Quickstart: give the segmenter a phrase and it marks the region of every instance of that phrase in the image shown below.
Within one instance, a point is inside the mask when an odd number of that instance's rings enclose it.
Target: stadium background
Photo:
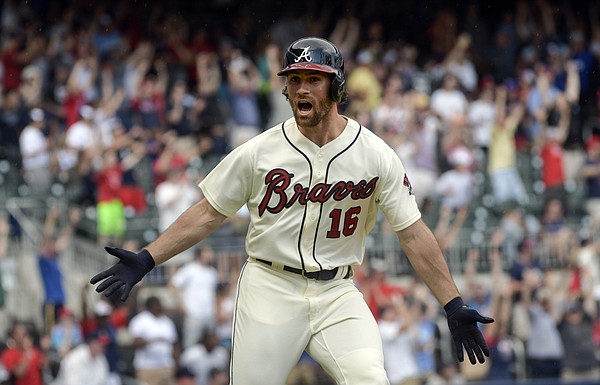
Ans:
[[[115,2],[57,2],[33,1],[26,4],[4,1],[2,9],[2,42],[17,37],[22,53],[39,37],[49,40],[64,27],[62,38],[91,39],[88,47],[101,65],[122,66],[138,44],[147,39],[156,47],[155,56],[164,60],[169,77],[168,91],[177,79],[189,83],[193,95],[194,80],[174,51],[170,34],[178,35],[188,42],[192,36],[200,38],[194,49],[221,52],[223,47],[235,48],[258,66],[263,60],[268,42],[284,47],[296,38],[308,34],[330,37],[343,20],[355,20],[359,28],[354,43],[344,46],[349,78],[354,68],[370,60],[389,63],[394,55],[415,51],[414,65],[427,75],[429,88],[420,90],[429,97],[442,79],[435,69],[446,58],[462,32],[468,32],[472,38],[469,57],[477,71],[477,88],[465,93],[473,101],[485,78],[501,85],[519,81],[519,67],[533,48],[538,63],[548,64],[555,53],[568,56],[573,32],[583,32],[587,50],[593,58],[592,70],[582,82],[577,119],[564,149],[571,168],[565,182],[567,210],[564,220],[577,239],[595,240],[597,234],[589,232],[590,219],[585,210],[587,194],[584,180],[576,173],[586,152],[585,144],[599,126],[592,124],[598,113],[597,95],[600,77],[598,73],[598,23],[600,16],[594,2],[538,1],[481,2],[409,1],[396,2],[376,1],[290,2],[215,0],[203,1],[138,2],[126,5]],[[112,262],[98,242],[94,199],[84,197],[72,180],[53,178],[48,190],[36,193],[23,179],[21,166],[11,158],[18,143],[12,142],[3,126],[0,138],[0,212],[8,222],[7,247],[0,265],[5,296],[4,315],[10,319],[27,320],[40,330],[44,328],[41,306],[44,292],[38,273],[37,259],[43,227],[51,208],[58,209],[57,227],[69,222],[69,210],[80,209],[83,217],[76,225],[68,247],[60,256],[68,307],[80,314],[81,289],[90,276]],[[486,168],[474,169],[473,198],[469,205],[467,217],[452,245],[446,251],[448,262],[460,285],[465,282],[464,273],[472,249],[480,252],[476,272],[485,280],[491,271],[492,238],[497,232],[507,206],[496,205],[491,197]],[[543,165],[530,138],[517,132],[518,149],[516,162],[531,202],[522,208],[528,217],[539,220],[542,216],[546,189],[541,178]],[[159,211],[154,203],[152,182],[144,183],[153,169],[141,165],[138,170],[138,181],[144,192],[143,209],[128,208],[125,240],[142,244],[152,240],[158,232]],[[387,264],[387,280],[405,286],[412,280],[411,271],[396,242],[381,222],[368,240],[367,260],[384,259]],[[213,137],[213,147],[199,163],[189,163],[190,174],[199,177],[234,145],[232,131],[239,125],[231,120],[225,75],[216,97],[223,114],[224,136]],[[235,222],[206,241],[221,257],[215,261],[221,273],[238,266],[243,259],[243,212],[239,227]],[[68,58],[40,50],[36,56],[19,65],[20,80],[15,84],[3,78],[4,100],[10,89],[20,89],[25,82],[26,70],[38,66],[49,75],[51,68],[63,66],[71,71],[78,54]],[[128,42],[125,49],[101,53],[85,30],[91,25],[109,26]],[[44,97],[50,93],[46,88],[37,102],[23,100],[26,117],[33,107],[43,107],[53,128],[46,127],[46,135],[59,137],[68,130],[64,114],[51,112]],[[144,283],[139,295],[158,294],[169,307],[169,296],[165,286],[169,271],[165,268],[155,271]],[[574,269],[551,252],[539,255],[547,267],[569,276]],[[526,379],[524,348],[515,340],[516,359],[511,369],[515,380]],[[434,228],[439,218],[440,198],[433,198],[424,214],[426,221]],[[256,91],[259,109],[263,114],[258,130],[265,129],[264,96],[272,91],[264,80]],[[120,108],[117,115],[127,130],[134,126],[133,109]],[[364,111],[352,105],[352,93],[350,104],[342,107],[349,116],[359,118]],[[512,68],[499,67],[498,51],[513,58]],[[496,39],[503,34],[512,35],[514,46],[501,48]],[[519,39],[519,21],[531,28],[531,40]],[[554,30],[544,29],[544,15],[550,15]],[[48,76],[42,87],[53,87],[55,80]],[[163,131],[168,127],[146,127],[145,129]],[[92,105],[98,101],[91,97],[86,103]],[[510,261],[506,260],[503,267],[508,271]],[[100,80],[91,87],[100,88]]]

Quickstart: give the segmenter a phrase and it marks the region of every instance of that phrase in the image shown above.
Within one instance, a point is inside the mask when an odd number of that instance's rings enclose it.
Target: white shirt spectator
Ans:
[[[155,201],[158,212],[158,228],[160,232],[165,231],[175,220],[179,216],[189,207],[201,198],[201,191],[195,184],[190,182],[184,175],[180,175],[177,170],[170,169],[168,179],[160,183],[155,190]],[[181,170],[180,173],[185,173],[185,170]]]
[[[473,140],[476,145],[480,147],[487,147],[491,140],[491,134],[496,116],[495,107],[493,101],[479,99],[472,102],[469,107],[467,115],[469,124],[473,127]]]
[[[157,316],[146,310],[141,312],[132,318],[129,325],[129,332],[133,338],[139,337],[146,340],[146,344],[143,348],[136,349],[134,357],[134,367],[137,369],[155,369],[169,367],[173,367],[175,363],[173,356],[173,345],[177,340],[178,336],[174,322],[168,316],[164,314]]]
[[[216,293],[218,282],[218,273],[216,269],[207,262],[203,261],[206,258],[213,258],[207,254],[213,251],[209,249],[200,249],[193,260],[185,264],[174,273],[169,284],[179,294],[182,307],[185,314],[183,330],[183,339],[184,347],[189,347],[198,342],[202,334],[205,330],[216,326]]]
[[[218,274],[215,268],[211,266],[207,266],[196,262],[190,262],[179,269],[172,277],[171,283],[181,291],[184,305],[188,315],[199,317],[213,317],[215,314],[215,298],[218,281]]]
[[[90,346],[86,343],[82,343],[67,354],[61,361],[59,372],[56,379],[55,385],[106,385],[109,374],[109,368],[107,360],[102,351],[92,354]]]
[[[159,184],[155,190],[155,202],[158,214],[158,230],[162,233],[189,207],[198,201],[202,197],[201,192],[195,183],[191,182],[189,177],[187,177],[185,168],[182,165],[176,166],[172,164],[171,168],[168,172],[167,179]],[[193,249],[187,249],[165,263],[165,265],[181,265],[192,260],[193,256]]]
[[[409,329],[401,331],[401,323],[397,320],[385,320],[381,319],[378,323],[383,344],[384,360],[384,365],[391,384],[400,384],[401,382],[410,378],[415,378],[419,376],[419,369],[415,359],[415,336],[411,333]]]
[[[86,150],[98,145],[99,143],[99,136],[90,122],[85,120],[79,120],[69,127],[66,133],[66,143],[68,147],[78,150]]]
[[[449,90],[441,88],[433,92],[431,97],[430,104],[432,111],[439,115],[443,121],[449,122],[457,118],[465,116],[467,112],[469,103],[465,96],[461,91],[454,89]]]
[[[447,71],[455,75],[462,87],[468,91],[474,91],[477,86],[478,76],[477,72],[473,63],[469,60],[465,59],[460,62],[452,62],[447,65]]]
[[[473,160],[472,154],[466,148],[460,147],[451,152],[448,157],[450,162],[455,168],[448,170],[441,174],[436,184],[435,189],[436,193],[441,197],[441,203],[443,207],[454,209],[463,208],[468,206],[472,200],[474,187],[474,180],[472,172],[470,168],[472,164]]]
[[[39,127],[31,125],[27,125],[20,134],[19,143],[20,141],[20,149],[22,156],[23,168],[26,170],[31,170],[44,168],[48,167],[50,159],[50,153],[48,149],[48,143],[45,136]]]
[[[229,362],[229,352],[224,346],[216,346],[209,352],[203,344],[196,344],[184,350],[180,358],[180,365],[188,368],[196,377],[197,385],[210,385],[210,374],[213,369],[225,370],[228,366]]]

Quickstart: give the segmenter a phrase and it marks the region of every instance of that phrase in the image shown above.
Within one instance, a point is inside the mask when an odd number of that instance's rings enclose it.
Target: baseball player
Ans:
[[[382,344],[377,325],[361,294],[351,279],[353,268],[362,264],[367,234],[373,229],[379,209],[392,225],[411,264],[444,308],[460,362],[464,357],[463,347],[472,364],[483,363],[490,352],[476,324],[494,322],[464,304],[435,238],[421,218],[410,183],[400,159],[384,141],[355,121],[338,113],[337,105],[346,99],[343,57],[332,43],[318,37],[307,37],[292,43],[285,54],[283,68],[278,74],[287,80],[283,93],[291,106],[293,117],[251,139],[228,154],[199,185],[205,198],[184,212],[165,232],[139,252],[107,247],[108,252],[119,259],[118,263],[93,277],[91,283],[100,283],[95,290],[110,296],[120,291],[122,301],[126,299],[132,287],[154,267],[203,240],[228,217],[247,204],[251,219],[246,239],[247,260],[239,278],[233,329],[230,381],[235,385],[283,384],[305,350],[340,384],[389,385],[383,363]]]

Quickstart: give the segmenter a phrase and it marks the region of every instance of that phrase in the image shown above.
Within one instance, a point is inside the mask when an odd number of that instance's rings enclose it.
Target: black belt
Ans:
[[[312,271],[311,272],[285,265],[282,266],[283,270],[300,275],[309,279],[317,280],[322,281],[327,281],[333,279],[337,274],[340,268],[338,267],[330,270],[326,270]],[[256,261],[260,262],[269,266],[274,265],[271,261],[255,258]],[[348,265],[346,275],[342,278],[346,279],[352,275],[352,268]]]

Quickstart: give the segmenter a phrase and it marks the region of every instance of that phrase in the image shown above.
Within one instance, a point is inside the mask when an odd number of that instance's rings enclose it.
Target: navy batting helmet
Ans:
[[[283,69],[277,73],[280,76],[284,76],[289,72],[293,70],[313,70],[327,73],[332,76],[332,81],[330,89],[331,98],[337,103],[345,101],[346,97],[344,67],[344,63],[343,58],[340,52],[334,44],[322,38],[314,37],[306,37],[295,41],[288,47],[283,60]]]

